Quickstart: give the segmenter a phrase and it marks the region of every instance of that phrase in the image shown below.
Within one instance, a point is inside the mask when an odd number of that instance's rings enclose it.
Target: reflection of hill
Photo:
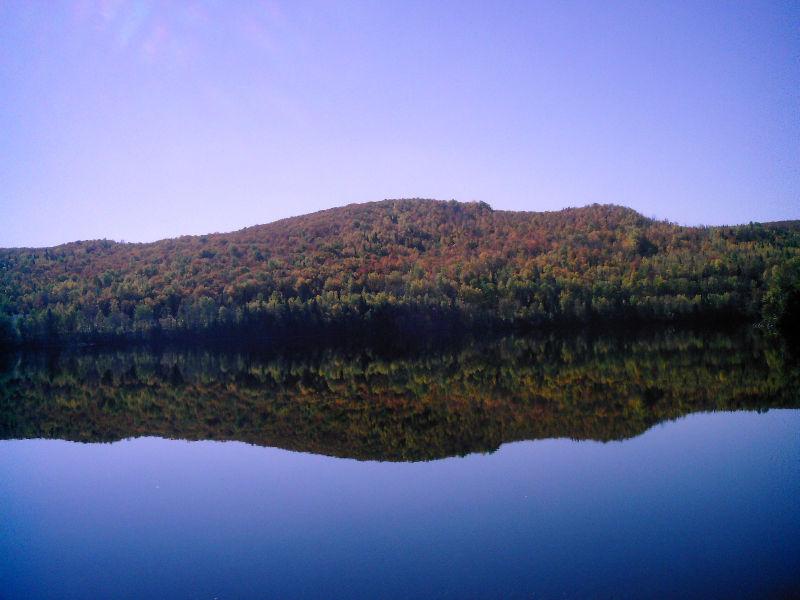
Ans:
[[[0,377],[0,438],[44,437],[93,442],[147,435],[191,439],[238,440],[257,444],[359,459],[424,460],[477,451],[490,451],[507,441],[557,437],[604,440],[624,439],[641,433],[656,423],[697,411],[800,406],[800,374],[783,364],[780,351],[766,347],[749,333],[701,335],[685,332],[640,338],[548,339],[511,338],[434,353],[395,358],[362,352],[323,351],[312,356],[261,356],[204,352],[170,351],[153,354],[142,350],[53,356],[27,355],[12,358]]]

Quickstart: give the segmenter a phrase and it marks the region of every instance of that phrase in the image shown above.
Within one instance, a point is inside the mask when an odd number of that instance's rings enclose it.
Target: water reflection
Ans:
[[[681,331],[631,337],[513,337],[401,354],[358,348],[263,354],[191,350],[144,350],[9,356],[0,375],[0,439],[51,438],[89,442],[107,442],[130,437],[153,436],[194,440],[234,440],[320,454],[369,460],[416,461],[495,450],[504,442],[559,437],[608,441],[635,437],[659,422],[697,412],[799,406],[800,370],[785,360],[783,350],[749,330],[732,333]]]

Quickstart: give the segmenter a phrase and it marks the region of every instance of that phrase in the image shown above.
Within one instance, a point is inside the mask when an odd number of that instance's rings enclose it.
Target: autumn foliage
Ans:
[[[76,242],[50,248],[0,250],[0,340],[12,343],[248,336],[253,339],[284,333],[374,331],[406,334],[429,328],[536,327],[549,324],[617,320],[739,319],[780,324],[800,296],[800,224],[796,222],[719,227],[685,227],[646,218],[627,208],[605,204],[543,213],[498,211],[483,203],[462,203],[412,199],[351,205],[228,233],[183,237],[145,244],[118,243],[106,240]]]

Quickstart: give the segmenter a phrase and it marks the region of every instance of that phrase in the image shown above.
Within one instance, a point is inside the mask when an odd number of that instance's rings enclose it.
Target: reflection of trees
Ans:
[[[421,460],[495,449],[505,441],[556,437],[611,440],[635,436],[656,423],[696,411],[799,406],[800,373],[785,364],[780,349],[771,348],[748,332],[703,334],[684,332],[640,337],[508,338],[408,356],[391,356],[370,351],[329,350],[308,354],[262,356],[204,351],[126,351],[52,356],[24,355],[10,358],[0,378],[0,435],[4,438],[59,438],[92,442],[146,435],[191,439],[239,440],[259,444],[360,459]]]

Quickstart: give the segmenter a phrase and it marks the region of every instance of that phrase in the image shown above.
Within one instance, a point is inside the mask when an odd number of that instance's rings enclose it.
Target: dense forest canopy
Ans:
[[[494,210],[486,204],[411,199],[351,205],[223,234],[188,236],[144,244],[118,243],[106,240],[76,242],[50,248],[0,249],[0,340],[10,344],[245,335],[251,337],[285,333],[369,330],[407,332],[429,327],[526,326],[621,319],[671,321],[701,318],[763,320],[770,326],[796,327],[800,303],[800,221],[720,227],[686,227],[646,218],[632,210],[607,204],[552,212],[515,212]]]
[[[42,437],[94,442],[150,435],[174,438],[232,440],[358,459],[421,460],[495,449],[507,441],[555,437],[612,441],[638,435],[656,423],[697,411],[797,407],[800,402],[800,371],[782,348],[747,329],[730,333],[681,331],[631,336],[517,336],[398,354],[361,347],[264,354],[165,349],[156,353],[141,349],[56,354],[8,354],[0,368],[0,438]]]

